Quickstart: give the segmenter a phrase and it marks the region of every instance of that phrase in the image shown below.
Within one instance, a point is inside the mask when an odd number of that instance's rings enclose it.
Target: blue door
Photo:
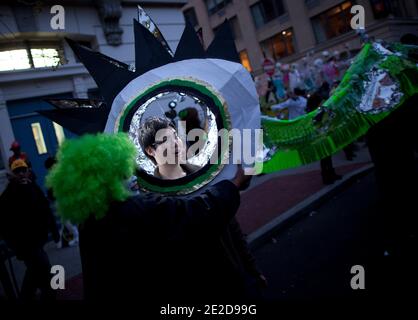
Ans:
[[[36,110],[49,109],[53,109],[52,105],[42,100],[46,98],[72,98],[72,93],[51,96],[11,101],[6,102],[13,129],[15,138],[21,144],[21,150],[27,154],[37,178],[37,183],[45,190],[44,182],[47,172],[44,165],[45,160],[51,156],[55,156],[59,146],[59,140],[66,138],[71,138],[75,135],[35,112]]]

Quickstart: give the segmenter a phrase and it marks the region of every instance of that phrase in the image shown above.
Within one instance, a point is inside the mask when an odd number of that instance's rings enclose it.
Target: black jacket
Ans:
[[[256,273],[252,258],[241,260],[246,254],[251,256],[246,248],[245,240],[236,221],[232,219],[238,209],[240,200],[239,191],[230,181],[223,181],[207,189],[200,196],[178,197],[167,197],[155,194],[144,194],[130,198],[124,202],[114,203],[105,217],[99,220],[90,217],[80,228],[80,246],[84,280],[85,298],[98,301],[107,300],[129,300],[166,302],[200,300],[210,297],[231,296],[239,294],[244,286],[244,272]]]
[[[21,259],[29,252],[34,249],[41,247],[47,242],[49,231],[56,240],[59,236],[54,217],[49,207],[49,203],[44,194],[38,185],[34,183],[22,184],[12,181],[8,185],[0,197],[0,235],[6,242],[9,247],[15,252],[17,257]]]

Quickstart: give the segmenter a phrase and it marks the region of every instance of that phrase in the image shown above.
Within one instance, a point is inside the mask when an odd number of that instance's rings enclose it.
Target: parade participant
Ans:
[[[26,162],[21,159],[17,159],[11,163],[11,169],[14,176],[10,181],[5,190],[0,197],[0,206],[2,209],[0,213],[0,236],[5,240],[7,245],[14,251],[18,260],[22,260],[25,264],[26,270],[22,285],[20,298],[24,301],[35,300],[37,288],[41,291],[41,300],[51,300],[55,298],[55,294],[50,285],[51,273],[50,275],[51,266],[48,257],[43,248],[48,239],[48,233],[52,233],[54,241],[58,242],[59,235],[52,212],[49,207],[48,201],[39,187],[31,179],[30,171]]]
[[[336,181],[342,179],[342,176],[337,174],[333,165],[332,156],[328,156],[320,160],[320,164],[322,181],[324,185],[328,185],[332,184]],[[321,104],[324,100],[323,92],[315,92],[308,98],[307,103],[306,112],[308,113],[313,111],[317,109]]]
[[[339,73],[336,62],[336,58],[333,56],[328,59],[328,60],[323,66],[322,72],[323,74],[324,79],[330,86],[333,85],[336,80],[338,80],[339,74]]]
[[[290,88],[290,66],[287,64],[283,64],[281,68],[283,73],[283,83],[286,90]]]
[[[302,60],[300,71],[301,79],[304,87],[307,92],[311,92],[314,91],[315,87],[313,73],[312,66],[310,66],[308,57],[304,57]]]
[[[323,59],[319,58],[318,58],[314,60],[314,71],[313,69],[314,83],[315,87],[318,88],[321,86],[324,81],[323,74]]]
[[[15,160],[20,159],[24,161],[25,161],[29,168],[31,166],[30,162],[26,153],[21,151],[21,147],[18,141],[14,141],[11,146],[10,149],[13,153],[13,155],[9,157],[9,166],[11,166],[11,165]]]
[[[164,179],[177,179],[197,171],[199,167],[186,163],[186,152],[183,141],[178,136],[176,128],[170,120],[165,118],[151,117],[146,120],[140,129],[140,144],[144,153],[156,166],[154,173],[155,176]]]
[[[291,67],[289,75],[289,88],[291,92],[295,92],[293,91],[297,88],[302,88],[303,86],[303,84],[300,73],[299,74],[298,66],[296,63],[292,63],[294,64],[291,64]]]
[[[124,133],[109,135],[103,134],[83,136],[79,139],[65,142],[58,154],[58,162],[47,178],[47,183],[53,189],[59,213],[65,218],[80,224],[80,246],[86,299],[99,300],[126,300],[143,298],[161,301],[188,301],[204,298],[211,299],[220,298],[241,299],[245,297],[245,274],[259,274],[250,256],[245,260],[236,257],[242,248],[244,239],[234,236],[239,232],[235,221],[230,222],[238,209],[240,198],[238,191],[250,180],[240,167],[232,181],[223,181],[209,188],[202,194],[185,198],[169,197],[151,193],[144,193],[134,196],[127,190],[125,180],[132,175],[135,166],[136,148]],[[75,193],[71,191],[81,185],[82,189]]]
[[[303,90],[296,88],[292,94],[290,94],[290,98],[284,102],[274,105],[270,108],[274,111],[282,110],[284,109],[288,109],[289,114],[288,119],[291,120],[296,118],[305,114],[306,103],[307,101],[305,97],[303,96],[304,94]]]
[[[276,97],[280,100],[281,100],[285,98],[286,94],[283,82],[283,74],[281,70],[281,66],[282,66],[280,62],[277,62],[275,66],[275,73],[272,78],[274,86],[275,86],[276,92],[275,91]]]

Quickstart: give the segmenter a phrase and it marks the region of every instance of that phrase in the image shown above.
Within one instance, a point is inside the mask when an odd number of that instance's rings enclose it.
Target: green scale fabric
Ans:
[[[383,119],[402,105],[405,100],[418,92],[418,66],[407,58],[409,50],[417,48],[409,46],[403,46],[399,44],[392,45],[389,49],[397,54],[386,55],[376,51],[372,44],[368,43],[361,50],[343,77],[340,84],[329,98],[321,107],[305,115],[292,120],[285,120],[263,117],[261,121],[265,146],[276,150],[269,159],[263,162],[261,172],[268,173],[305,165],[336,153],[366,133],[369,128]],[[356,109],[365,93],[364,81],[368,81],[367,74],[373,69],[382,69],[388,71],[392,79],[396,80],[403,95],[399,103],[391,109],[374,114],[361,112]],[[320,121],[314,121],[320,112],[324,115]],[[329,112],[320,111],[321,109]]]

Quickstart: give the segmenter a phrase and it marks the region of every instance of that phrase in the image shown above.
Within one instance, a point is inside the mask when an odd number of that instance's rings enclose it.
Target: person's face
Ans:
[[[147,148],[147,153],[155,159],[157,165],[172,164],[176,164],[181,163],[180,160],[184,160],[184,145],[180,138],[179,138],[175,129],[171,127],[162,129],[157,132],[155,142],[153,145]]]
[[[26,184],[30,182],[29,173],[29,172],[28,168],[24,167],[22,167],[15,169],[13,172],[16,177],[18,183],[22,184]]]

